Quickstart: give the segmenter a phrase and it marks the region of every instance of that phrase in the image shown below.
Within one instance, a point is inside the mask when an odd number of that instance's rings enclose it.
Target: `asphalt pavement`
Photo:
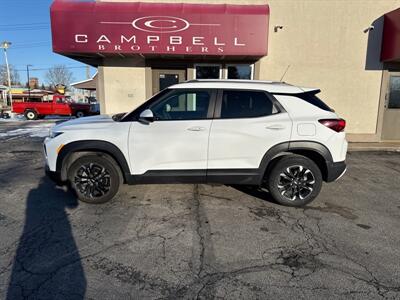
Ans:
[[[78,202],[68,190],[56,186],[44,176],[42,149],[43,134],[15,130],[42,124],[46,126],[54,121],[0,123],[0,299],[292,299],[380,299],[400,299],[400,153],[384,152],[353,152],[348,155],[348,173],[336,183],[324,184],[320,196],[306,208],[289,208],[273,203],[268,193],[254,189],[220,185],[148,185],[124,186],[113,201],[102,205],[91,205]]]

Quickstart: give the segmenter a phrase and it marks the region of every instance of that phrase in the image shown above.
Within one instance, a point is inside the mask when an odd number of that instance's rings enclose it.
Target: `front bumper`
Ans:
[[[45,171],[45,172],[47,176],[48,177],[58,185],[62,185],[65,183],[61,180],[61,176],[60,172],[55,171],[51,171],[47,165],[46,164]]]
[[[347,168],[346,165],[345,161],[341,161],[343,162],[327,162],[327,172],[325,181],[327,182],[331,182],[336,180],[340,178],[346,171]]]

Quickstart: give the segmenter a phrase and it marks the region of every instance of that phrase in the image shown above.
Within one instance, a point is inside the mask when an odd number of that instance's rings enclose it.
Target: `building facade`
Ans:
[[[54,51],[72,58],[98,67],[97,94],[103,114],[130,111],[142,103],[153,94],[173,83],[200,78],[280,80],[296,85],[321,88],[321,98],[347,120],[347,133],[350,141],[369,142],[388,140],[400,140],[400,8],[400,0],[256,0],[162,1],[121,1],[105,0],[89,2],[65,1],[54,1],[51,10]]]

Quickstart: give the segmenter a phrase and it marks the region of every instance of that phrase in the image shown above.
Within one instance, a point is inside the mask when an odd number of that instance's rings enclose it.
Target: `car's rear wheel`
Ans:
[[[322,175],[320,169],[313,161],[306,157],[298,155],[290,155],[286,156],[283,156],[274,166],[269,174],[266,174],[266,186],[272,196],[278,203],[289,206],[301,207],[309,203],[317,197],[322,187]]]
[[[38,117],[38,115],[36,111],[34,110],[28,110],[26,111],[25,111],[24,115],[27,120],[36,120]]]
[[[89,203],[97,204],[104,203],[112,199],[118,191],[121,182],[121,178],[118,165],[111,159],[105,156],[97,155],[88,155],[79,158],[74,162],[73,162],[68,171],[68,178],[72,188],[75,192],[79,200]]]

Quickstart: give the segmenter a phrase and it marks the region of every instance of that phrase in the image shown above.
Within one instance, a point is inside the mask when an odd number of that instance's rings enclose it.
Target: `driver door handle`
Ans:
[[[187,130],[192,131],[203,131],[207,128],[204,127],[196,126],[188,128],[187,129]]]

